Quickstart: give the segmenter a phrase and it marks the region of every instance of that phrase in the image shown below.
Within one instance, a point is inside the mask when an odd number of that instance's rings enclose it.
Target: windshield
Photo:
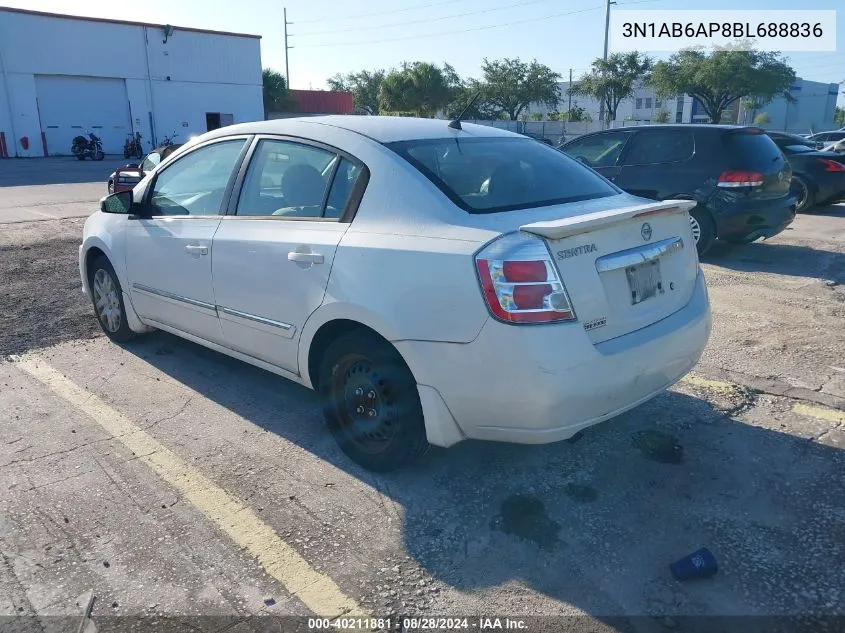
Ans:
[[[388,147],[410,162],[461,208],[471,213],[486,213],[531,208],[617,195],[621,192],[598,174],[557,150],[529,138],[491,138],[415,140],[391,143]]]

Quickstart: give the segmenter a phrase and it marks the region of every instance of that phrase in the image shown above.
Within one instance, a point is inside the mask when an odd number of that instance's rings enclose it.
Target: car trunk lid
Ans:
[[[698,262],[689,222],[688,210],[695,205],[692,201],[670,200],[662,202],[641,204],[525,224],[520,227],[520,231],[536,235],[546,241],[566,288],[575,312],[593,343],[599,343],[645,327],[670,315],[688,303],[694,289],[698,268]]]

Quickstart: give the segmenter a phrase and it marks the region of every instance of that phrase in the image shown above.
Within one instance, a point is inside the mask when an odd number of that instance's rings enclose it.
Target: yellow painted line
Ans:
[[[814,406],[799,403],[795,403],[792,409],[794,413],[836,423],[845,423],[845,412],[824,407]]]
[[[708,379],[696,374],[688,374],[682,378],[680,382],[691,386],[722,392],[733,391],[738,388],[738,386],[728,382]]]
[[[353,599],[345,595],[332,579],[316,570],[275,532],[273,528],[264,522],[243,502],[233,497],[136,425],[128,418],[94,394],[79,386],[37,357],[26,356],[18,360],[15,365],[45,385],[54,393],[85,413],[148,465],[167,483],[176,489],[235,543],[254,557],[267,573],[281,583],[288,592],[297,597],[315,614],[322,617],[345,615],[363,617],[367,615]]]

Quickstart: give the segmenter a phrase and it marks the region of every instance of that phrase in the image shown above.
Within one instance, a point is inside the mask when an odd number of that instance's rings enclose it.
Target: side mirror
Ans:
[[[101,199],[100,204],[100,209],[102,213],[121,214],[130,214],[133,203],[132,189],[111,194]]]

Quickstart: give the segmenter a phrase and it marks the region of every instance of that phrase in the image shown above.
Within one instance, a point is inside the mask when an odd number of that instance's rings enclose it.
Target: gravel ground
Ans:
[[[0,226],[0,356],[28,351],[109,408],[109,416],[123,416],[243,504],[313,566],[374,615],[557,615],[556,630],[698,633],[709,615],[733,616],[718,628],[724,632],[761,630],[739,616],[845,616],[845,290],[845,241],[833,235],[841,218],[809,218],[806,226],[763,243],[715,251],[704,261],[714,316],[713,336],[698,369],[700,380],[683,383],[631,412],[559,444],[526,447],[469,441],[448,450],[433,450],[411,469],[380,477],[362,471],[347,461],[324,430],[313,393],[262,371],[161,332],[118,347],[100,335],[90,304],[80,292],[76,258],[82,220],[49,221]],[[76,617],[85,591],[96,591],[94,617],[216,614],[242,624],[261,621],[254,616],[309,613],[299,598],[272,579],[258,561],[228,539],[211,514],[154,474],[148,456],[136,455],[85,413],[8,362],[0,362],[0,419],[6,420],[0,448],[0,612]],[[719,574],[705,582],[677,583],[668,574],[668,563],[705,545],[719,560]]]
[[[41,347],[64,341],[89,338],[98,334],[100,329],[93,315],[90,301],[82,294],[78,270],[78,249],[81,239],[83,220],[70,219],[40,222],[0,225],[0,286],[4,291],[0,299],[0,356],[19,353],[34,347]]]

